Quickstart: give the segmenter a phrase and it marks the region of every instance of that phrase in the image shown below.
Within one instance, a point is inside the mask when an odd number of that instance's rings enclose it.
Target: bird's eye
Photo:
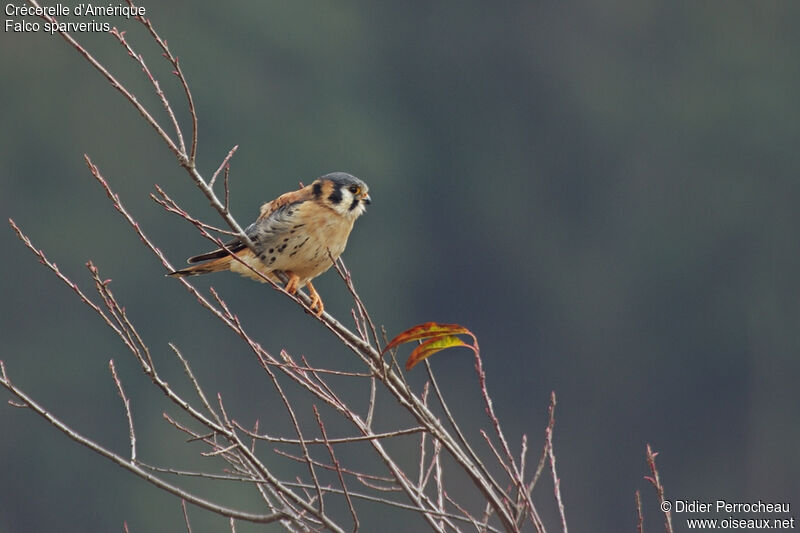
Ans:
[[[349,190],[352,194],[356,194],[360,191],[359,190],[358,186],[354,185],[349,186]]]

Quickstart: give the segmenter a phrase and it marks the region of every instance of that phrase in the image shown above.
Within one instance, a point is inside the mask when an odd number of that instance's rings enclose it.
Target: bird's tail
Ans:
[[[233,258],[229,255],[226,256],[178,270],[168,273],[167,276],[178,277],[183,277],[199,275],[222,271],[229,270]]]

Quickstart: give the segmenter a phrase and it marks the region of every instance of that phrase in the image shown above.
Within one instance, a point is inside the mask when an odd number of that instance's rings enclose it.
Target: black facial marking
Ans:
[[[283,240],[284,244],[286,241],[287,243],[289,239],[288,238],[284,238]]]
[[[266,254],[262,254],[260,257],[261,260],[265,260],[266,258]]]
[[[313,186],[313,191],[314,197],[318,199],[321,197],[322,193],[322,186],[320,182],[315,182]]]
[[[359,199],[354,197],[352,202],[348,209],[351,211],[357,207],[359,203]]]
[[[276,259],[275,255],[274,257],[273,255],[270,259],[270,264],[274,263]]]
[[[272,254],[274,252],[274,248],[270,248],[268,251],[268,253]]]
[[[342,196],[341,185],[337,185],[329,196],[328,199],[332,204],[337,205],[342,201]]]
[[[293,226],[294,229],[298,229],[306,225],[304,224],[297,224]]]
[[[290,257],[292,257],[297,254],[297,250],[293,251],[291,254],[290,252]]]
[[[286,245],[285,243],[281,245],[277,248],[277,252],[279,253],[282,253],[286,247]]]

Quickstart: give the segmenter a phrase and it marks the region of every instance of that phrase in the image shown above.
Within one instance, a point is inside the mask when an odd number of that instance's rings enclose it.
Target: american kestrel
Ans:
[[[242,261],[275,282],[280,280],[273,274],[279,270],[289,278],[284,290],[292,294],[307,284],[312,302],[310,307],[320,317],[325,307],[311,280],[328,270],[345,249],[348,237],[357,218],[365,212],[366,206],[371,203],[367,185],[361,180],[347,173],[336,172],[322,176],[306,187],[286,193],[262,206],[257,220],[245,229],[245,233],[252,240],[257,254],[236,238],[225,246]],[[179,277],[198,275],[227,270],[264,282],[262,278],[234,258],[224,248],[188,258],[189,263],[202,263],[172,272],[168,275]]]

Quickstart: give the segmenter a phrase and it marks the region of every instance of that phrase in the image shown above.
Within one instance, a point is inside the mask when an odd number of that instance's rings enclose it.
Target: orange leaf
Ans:
[[[464,346],[474,349],[474,347],[466,343],[458,337],[451,335],[445,335],[432,338],[422,343],[412,352],[407,361],[405,367],[407,371],[411,370],[415,365],[437,352],[451,347]]]
[[[466,328],[457,324],[441,324],[434,322],[427,322],[413,327],[397,335],[384,349],[382,354],[395,347],[401,344],[413,341],[420,340],[432,337],[449,336],[461,334],[466,334],[474,337],[474,335]]]

